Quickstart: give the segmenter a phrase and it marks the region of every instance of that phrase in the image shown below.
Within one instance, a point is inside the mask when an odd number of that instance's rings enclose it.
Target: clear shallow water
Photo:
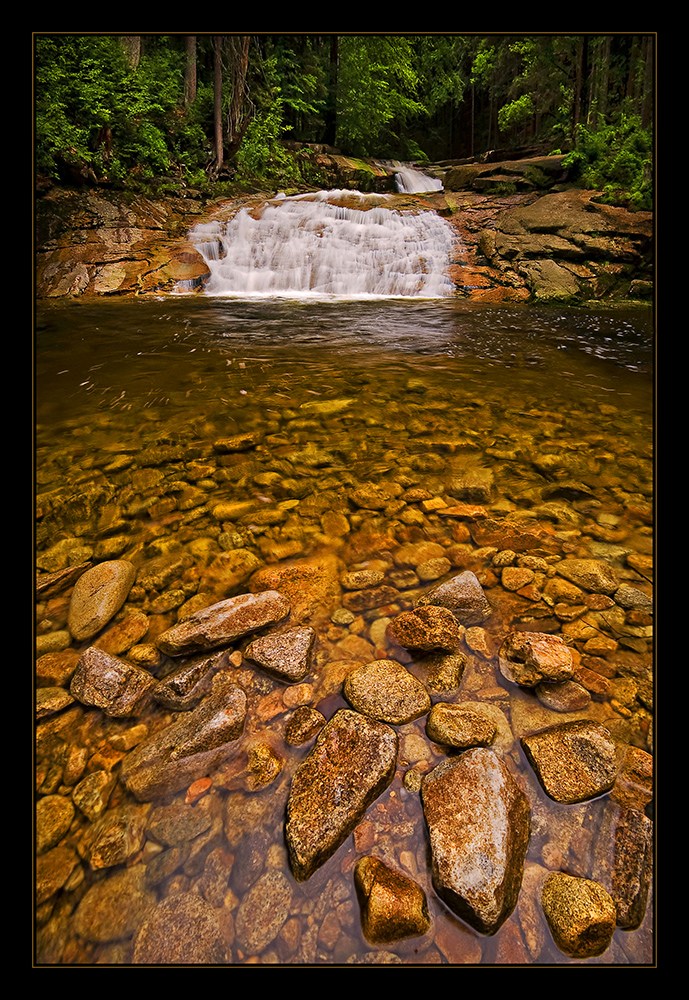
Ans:
[[[328,506],[346,514],[355,530],[372,522],[400,543],[426,539],[452,546],[448,520],[401,524],[393,515],[352,512],[347,497],[359,482],[402,480],[437,493],[469,463],[491,471],[495,486],[493,507],[538,520],[544,479],[533,463],[545,454],[568,458],[561,476],[584,483],[593,491],[588,504],[571,504],[572,524],[557,524],[562,531],[573,530],[602,557],[619,558],[605,532],[612,524],[629,550],[649,554],[652,542],[647,509],[652,500],[653,330],[648,313],[476,306],[454,301],[357,302],[251,301],[186,296],[144,301],[71,302],[39,306],[35,344],[36,481],[39,498],[51,511],[37,523],[37,565],[44,573],[112,550],[113,536],[122,547],[116,554],[145,568],[171,541],[187,549],[221,531],[209,516],[179,503],[179,481],[194,460],[208,465],[213,439],[250,430],[262,436],[261,449],[228,475],[194,472],[207,504],[253,498],[267,505],[298,501],[285,522],[262,529],[239,524],[243,544],[271,561],[278,550],[306,556],[325,544],[320,518]],[[536,957],[516,944],[515,915],[494,938],[484,940],[447,912],[431,888],[419,798],[404,789],[400,775],[367,816],[371,822],[292,896],[293,926],[257,957],[268,964],[366,962],[372,950],[361,937],[350,869],[369,844],[401,866],[426,888],[434,924],[431,934],[387,948],[405,963],[567,964],[544,930]],[[287,868],[281,833],[289,775],[309,748],[292,748],[278,782],[258,795],[223,789],[219,797],[239,799],[229,885],[238,903],[253,883],[246,871],[261,871],[250,844],[260,843],[272,862]],[[538,819],[528,858],[531,865],[543,865],[547,826],[557,829],[574,811],[590,849],[605,805],[599,799],[573,811],[546,801],[516,748],[512,749],[513,764],[529,784]],[[95,945],[70,934],[60,952],[53,916],[43,923],[44,955],[60,954],[61,964],[128,963],[131,941]],[[86,493],[108,481],[123,509],[112,515],[114,527],[94,520],[63,521],[55,497]],[[642,964],[651,960],[652,912],[638,931],[616,933],[613,947],[592,964]],[[161,469],[161,479],[152,485],[145,470],[136,471],[141,448],[174,444],[192,447],[190,461]],[[510,693],[496,694],[491,665],[477,657],[459,697],[480,700],[488,688],[495,703],[506,708]],[[525,604],[493,585],[487,589],[501,627],[525,611]],[[424,734],[423,720],[401,727],[409,763]],[[40,607],[41,630],[64,627],[65,606]],[[64,921],[94,876],[86,870],[84,883],[56,907]],[[314,417],[304,403],[350,400],[343,410]],[[364,612],[353,634],[366,641],[379,612]],[[367,559],[353,546],[336,549],[350,570]],[[633,728],[639,714],[632,702],[632,722],[621,716],[637,746],[646,746],[647,734]],[[91,722],[94,744],[123,723]],[[327,717],[344,701],[335,693],[317,704]],[[322,640],[332,648],[349,639],[352,632],[336,630]],[[239,964],[252,958],[235,944],[230,961]],[[257,699],[279,686],[263,679]],[[78,840],[86,823],[78,819],[69,835]],[[521,934],[529,920],[520,913]],[[195,874],[179,876],[193,885]],[[431,747],[432,762],[443,758]],[[73,740],[86,741],[80,728]]]

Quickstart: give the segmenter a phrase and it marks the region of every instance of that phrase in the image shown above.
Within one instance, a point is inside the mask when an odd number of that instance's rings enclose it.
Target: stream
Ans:
[[[420,801],[403,777],[410,767],[425,772],[445,755],[426,738],[423,718],[399,727],[402,750],[395,780],[349,839],[307,883],[292,886],[288,913],[256,951],[242,933],[244,900],[268,867],[289,875],[283,835],[285,799],[291,773],[310,749],[283,741],[291,704],[269,714],[283,684],[241,666],[252,712],[248,733],[261,732],[283,762],[273,783],[254,789],[240,768],[231,769],[199,804],[208,816],[202,832],[161,839],[154,829],[124,867],[93,871],[84,859],[83,842],[92,821],[77,808],[62,840],[82,860],[60,889],[37,906],[36,945],[38,965],[127,965],[133,961],[135,932],[86,931],[76,915],[90,888],[133,866],[150,866],[165,850],[180,847],[178,861],[146,884],[158,901],[196,888],[224,915],[228,964],[343,965],[371,963],[501,965],[645,965],[653,960],[653,897],[638,928],[617,930],[605,954],[581,961],[569,958],[556,948],[531,890],[539,872],[560,862],[574,872],[590,870],[606,806],[603,798],[569,807],[547,801],[514,739],[537,718],[524,694],[510,690],[495,666],[495,646],[513,623],[562,633],[606,682],[593,694],[592,717],[604,721],[616,739],[652,754],[652,635],[648,615],[626,613],[595,642],[548,592],[547,554],[540,547],[519,592],[508,588],[503,566],[530,568],[523,552],[474,534],[472,522],[441,514],[456,501],[480,505],[491,518],[550,535],[560,554],[585,555],[614,564],[625,581],[647,589],[647,568],[653,553],[653,318],[644,310],[476,305],[449,297],[352,301],[215,295],[39,303],[35,339],[35,562],[39,575],[109,558],[131,560],[139,577],[123,611],[146,615],[149,630],[137,643],[149,644],[212,579],[208,568],[221,553],[239,552],[247,567],[229,592],[243,593],[256,566],[279,566],[293,560],[336,557],[343,572],[370,568],[382,572],[399,596],[344,615],[308,592],[317,625],[316,674],[335,661],[373,659],[385,648],[384,621],[408,606],[433,575],[399,553],[415,545],[446,556],[455,573],[468,566],[476,572],[496,613],[465,648],[470,662],[459,688],[447,700],[486,701],[505,714],[509,763],[528,792],[534,816],[524,886],[516,912],[494,936],[483,937],[452,914],[433,892]],[[115,777],[127,736],[139,724],[154,732],[171,714],[155,705],[138,719],[113,719],[78,703],[37,742],[37,795],[70,798],[82,777],[100,768]],[[427,892],[432,925],[429,933],[374,949],[363,937],[351,870],[362,850],[389,859]],[[70,590],[37,601],[37,657],[73,657],[86,646],[65,635]],[[379,510],[356,505],[351,496],[370,483],[396,486],[398,500]],[[304,701],[328,717],[345,703],[340,690],[324,690],[313,676]],[[221,456],[213,442],[248,433],[258,446]],[[128,794],[115,781],[103,811],[123,806]],[[237,511],[219,522],[212,512],[221,504]],[[66,767],[79,751],[83,770]]]

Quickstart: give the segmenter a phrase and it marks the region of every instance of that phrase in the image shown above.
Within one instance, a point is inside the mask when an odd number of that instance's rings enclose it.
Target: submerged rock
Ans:
[[[340,709],[321,730],[309,755],[297,769],[292,779],[288,800],[285,832],[292,872],[298,881],[305,881],[338,849],[360,820],[368,807],[388,786],[394,777],[398,747],[397,733],[388,726],[349,709]]]
[[[149,672],[103,651],[92,645],[81,656],[70,684],[70,693],[83,704],[99,708],[108,716],[117,717],[135,716],[143,712],[150,702],[156,682]]]
[[[156,701],[167,708],[178,711],[186,711],[194,707],[210,691],[214,674],[227,665],[227,654],[225,651],[208,655],[204,654],[187,659],[158,682],[153,693]]]
[[[279,622],[290,614],[290,602],[278,591],[265,591],[257,594],[242,594],[214,604],[197,612],[161,634],[157,641],[158,648],[167,655],[174,656],[214,649],[229,645],[237,639]]]
[[[70,603],[68,617],[68,627],[71,634],[76,640],[88,640],[94,636],[114,617],[124,604],[135,580],[136,570],[133,564],[124,560],[110,560],[87,569],[76,581]]]
[[[269,673],[281,680],[292,682],[300,681],[308,674],[311,664],[310,660],[312,648],[315,641],[315,631],[307,626],[261,637],[252,641],[244,651],[244,656],[257,664]]]
[[[427,933],[431,925],[425,892],[418,884],[404,874],[394,870],[375,857],[367,856],[358,860],[354,870],[355,885],[360,904],[362,929],[365,937],[372,944],[383,944]]]
[[[110,878],[95,883],[89,888],[79,904],[74,916],[74,930],[81,937],[88,941],[100,943],[121,940],[131,937],[156,903],[156,894],[146,883],[146,867],[142,863],[113,873]]]
[[[145,801],[180,790],[200,778],[211,774],[232,753],[232,745],[242,733],[247,709],[246,693],[233,681],[229,672],[224,671],[215,676],[211,692],[199,706],[140,745],[124,759],[120,776],[124,785],[138,800]]]
[[[380,721],[399,725],[420,717],[429,711],[431,706],[430,696],[424,685],[396,660],[380,659],[364,665],[350,672],[345,679],[343,690],[344,697],[354,709]]]
[[[612,898],[600,884],[590,879],[572,876],[562,872],[552,872],[544,882],[541,899],[544,913],[556,944],[562,952],[574,958],[586,958],[602,954],[610,946],[616,925],[616,909]]]
[[[419,606],[428,605],[437,605],[450,609],[459,623],[465,626],[480,624],[492,615],[492,609],[478,579],[472,571],[465,571],[450,579],[431,588],[417,602]]]
[[[508,635],[499,649],[498,659],[500,671],[506,679],[523,687],[534,687],[543,682],[560,682],[572,679],[574,671],[573,657],[571,650],[560,636],[546,633],[517,631]]]
[[[421,792],[424,816],[429,830],[432,856],[432,877],[435,890],[453,912],[482,933],[494,934],[514,909],[519,893],[530,832],[530,810],[528,801],[501,758],[492,749],[476,748],[441,763],[424,777]]]
[[[601,724],[586,720],[576,720],[547,728],[531,735],[522,737],[521,744],[542,786],[550,798],[563,803],[574,803],[593,798],[610,790],[613,786],[617,772],[615,744],[607,729]]]
[[[432,707],[427,720],[426,729],[429,738],[440,745],[461,749],[490,745],[495,738],[497,727],[493,721],[484,715],[465,707],[461,704],[437,702]]]
[[[222,909],[212,906],[195,891],[172,894],[164,899],[147,915],[134,937],[133,950],[133,964],[154,964],[158,965],[177,964],[225,964],[231,953]]]
[[[428,605],[400,613],[388,624],[387,633],[393,641],[404,648],[424,652],[429,652],[437,650],[453,651],[457,649],[461,640],[461,635],[457,621],[449,609],[434,605]]]

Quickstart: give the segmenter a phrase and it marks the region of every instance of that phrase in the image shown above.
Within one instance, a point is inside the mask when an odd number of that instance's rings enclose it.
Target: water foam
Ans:
[[[257,210],[241,209],[228,223],[214,222],[198,225],[189,236],[208,264],[210,274],[204,293],[213,296],[317,298],[446,297],[455,292],[447,273],[455,234],[447,222],[431,211],[401,212],[384,207],[388,196],[336,190],[290,197],[278,196]]]

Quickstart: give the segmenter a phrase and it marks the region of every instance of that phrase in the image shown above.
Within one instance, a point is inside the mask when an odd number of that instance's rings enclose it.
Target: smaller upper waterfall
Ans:
[[[448,274],[454,232],[450,225],[433,211],[401,212],[383,207],[389,196],[363,194],[356,191],[324,191],[289,197],[282,195],[254,209],[243,208],[228,222],[213,222],[197,226],[189,236],[206,261],[211,274],[204,289],[208,296],[254,296],[363,298],[396,297],[434,298],[452,295],[455,290]]]
[[[398,168],[396,165],[394,177],[397,190],[400,193],[427,193],[443,190],[443,185],[441,180],[429,176],[409,166],[404,166],[400,164]]]

